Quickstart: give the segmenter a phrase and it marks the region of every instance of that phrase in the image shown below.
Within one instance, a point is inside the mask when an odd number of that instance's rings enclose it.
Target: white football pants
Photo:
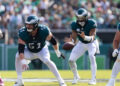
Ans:
[[[89,57],[91,65],[92,79],[95,79],[96,77],[96,72],[97,68],[95,55],[97,47],[95,43],[97,41],[90,42],[92,43],[85,44],[79,41],[75,47],[73,49],[70,56],[69,60],[69,64],[72,71],[74,75],[74,77],[78,77],[79,75],[77,71],[76,59],[77,60],[79,58],[88,50]]]
[[[112,73],[111,78],[114,79],[115,79],[120,71],[120,50],[119,53],[115,62],[112,69]]]
[[[55,63],[54,65],[53,61],[50,60],[50,56],[49,51],[47,46],[45,46],[41,51],[37,53],[34,53],[30,52],[26,47],[24,53],[24,57],[26,60],[30,60],[38,58],[44,63],[48,66],[48,67],[53,73],[56,77],[59,82],[60,83],[64,83],[64,82],[59,73],[57,69]],[[16,58],[16,63],[15,61],[16,70],[18,78],[18,79],[22,79],[22,66],[21,62],[19,58],[18,52],[17,51]]]

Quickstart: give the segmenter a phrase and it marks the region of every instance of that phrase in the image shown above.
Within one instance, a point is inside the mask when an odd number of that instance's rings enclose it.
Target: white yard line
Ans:
[[[57,82],[57,79],[51,78],[28,78],[30,79],[24,78],[23,81],[26,82]],[[5,78],[2,80],[9,82],[14,82],[18,79],[12,78]],[[98,84],[100,82],[107,82],[109,80],[107,79],[97,79]],[[86,82],[89,82],[90,79],[80,79],[79,82],[84,82],[82,83]],[[64,79],[66,83],[67,82],[72,82],[72,79]],[[120,82],[120,79],[117,79],[116,82]]]

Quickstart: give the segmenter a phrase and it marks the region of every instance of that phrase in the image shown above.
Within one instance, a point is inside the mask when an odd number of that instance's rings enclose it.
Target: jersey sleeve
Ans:
[[[120,32],[120,22],[117,27],[117,31],[118,29]]]
[[[51,33],[50,28],[44,25],[42,28],[43,28],[43,37],[46,39],[49,34]]]
[[[91,29],[93,29],[97,28],[97,22],[95,20],[91,19],[90,22]]]
[[[18,33],[18,37],[24,41],[25,41],[26,37],[24,33],[25,33],[25,29],[23,28],[21,28]]]
[[[47,37],[51,32],[50,31],[50,27],[49,29],[46,25],[46,28],[45,33]]]
[[[76,30],[76,22],[75,21],[71,23],[71,28],[72,30]]]

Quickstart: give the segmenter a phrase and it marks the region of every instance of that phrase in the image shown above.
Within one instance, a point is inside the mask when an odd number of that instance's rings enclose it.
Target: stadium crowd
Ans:
[[[5,37],[10,40],[11,43],[15,37],[17,33],[16,33],[18,29],[24,25],[24,18],[29,15],[33,14],[39,16],[40,20],[40,23],[48,25],[51,29],[55,30],[60,29],[68,29],[69,31],[71,21],[76,20],[75,14],[74,14],[77,9],[81,7],[86,8],[89,12],[89,17],[91,17],[95,19],[97,21],[98,25],[98,29],[102,29],[115,28],[117,27],[118,21],[120,21],[120,1],[118,0],[0,0],[0,28],[1,28],[3,32],[8,33]],[[6,44],[8,44],[8,41],[6,41]]]

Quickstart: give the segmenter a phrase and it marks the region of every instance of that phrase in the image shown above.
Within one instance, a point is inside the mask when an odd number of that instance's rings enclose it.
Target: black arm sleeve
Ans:
[[[52,45],[56,45],[57,43],[56,39],[54,38],[56,37],[52,37],[50,41],[50,42]]]
[[[25,45],[23,44],[18,44],[18,50],[19,54],[22,53],[24,53]]]

